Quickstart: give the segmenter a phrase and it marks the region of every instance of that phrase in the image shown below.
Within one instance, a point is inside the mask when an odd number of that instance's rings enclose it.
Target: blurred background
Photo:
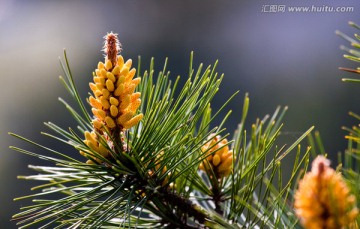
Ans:
[[[275,110],[278,105],[289,106],[281,141],[291,143],[313,124],[321,132],[327,152],[333,157],[347,146],[341,126],[352,126],[357,122],[348,116],[348,111],[360,112],[359,86],[340,82],[342,77],[355,77],[338,70],[338,66],[354,68],[357,64],[343,59],[339,45],[348,43],[336,36],[334,31],[338,29],[351,36],[356,31],[346,24],[350,20],[360,23],[360,2],[356,0],[345,0],[341,1],[327,0],[318,1],[312,0],[264,0],[242,1],[235,0],[219,1],[212,0],[154,1],[46,1],[34,0],[30,1],[0,0],[0,77],[1,83],[0,98],[0,150],[1,154],[0,167],[1,190],[0,228],[16,228],[15,223],[9,220],[27,201],[12,202],[13,198],[31,193],[30,188],[39,183],[17,180],[17,176],[37,173],[28,169],[27,164],[43,165],[47,163],[8,149],[9,145],[14,145],[38,152],[44,152],[10,136],[7,132],[13,132],[65,153],[77,155],[77,151],[60,144],[41,135],[40,131],[48,131],[42,122],[51,121],[65,128],[75,125],[67,111],[58,101],[58,97],[70,99],[57,77],[62,74],[58,58],[66,47],[74,77],[84,99],[87,94],[92,72],[103,58],[102,48],[104,35],[111,31],[118,33],[123,46],[123,55],[134,60],[136,67],[138,54],[142,59],[142,70],[148,68],[150,58],[155,57],[156,69],[161,70],[165,58],[169,57],[169,69],[174,80],[178,74],[186,79],[190,52],[195,51],[194,67],[203,62],[206,66],[219,60],[218,72],[226,74],[222,86],[212,105],[217,110],[235,91],[240,90],[239,95],[227,106],[234,111],[226,126],[232,133],[240,120],[243,97],[247,91],[250,95],[249,124]],[[292,6],[308,7],[317,6],[320,12],[289,12]],[[351,12],[325,12],[327,7],[352,7]],[[286,7],[283,13],[282,6]]]

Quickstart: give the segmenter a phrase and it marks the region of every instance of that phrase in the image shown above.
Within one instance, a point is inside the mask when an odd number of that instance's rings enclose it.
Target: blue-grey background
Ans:
[[[358,0],[253,0],[243,1],[235,0],[217,1],[213,0],[157,1],[32,1],[0,0],[0,122],[0,179],[1,185],[0,228],[16,228],[15,223],[8,220],[25,202],[12,202],[13,198],[31,193],[30,188],[37,184],[30,181],[17,180],[15,176],[35,173],[27,168],[27,164],[47,164],[8,149],[9,144],[33,150],[37,149],[9,136],[7,132],[14,132],[69,154],[79,153],[42,136],[40,132],[46,130],[43,121],[52,121],[66,128],[75,124],[58,101],[57,97],[69,98],[57,77],[62,74],[58,59],[66,47],[74,76],[83,96],[87,95],[89,81],[98,61],[103,59],[102,49],[103,37],[109,30],[118,33],[124,49],[123,54],[126,58],[132,58],[137,65],[137,55],[142,55],[143,69],[147,68],[150,58],[155,57],[156,69],[161,69],[165,57],[169,57],[169,69],[173,78],[180,74],[186,78],[190,51],[195,51],[195,66],[202,62],[207,66],[219,58],[218,72],[226,74],[213,106],[216,110],[235,91],[240,90],[240,94],[227,106],[234,111],[226,126],[231,133],[240,120],[243,96],[246,92],[250,92],[250,103],[249,124],[258,118],[273,112],[278,105],[290,106],[285,121],[283,141],[291,142],[310,126],[315,125],[322,135],[328,153],[332,156],[346,147],[341,126],[350,126],[357,123],[346,114],[349,110],[360,113],[359,100],[359,86],[340,82],[342,76],[349,77],[353,75],[337,70],[338,66],[355,67],[355,64],[342,58],[343,51],[339,50],[339,46],[347,43],[334,34],[336,28],[350,35],[356,31],[346,24],[350,20],[360,23],[360,4]],[[315,12],[309,13],[282,12],[274,13],[260,12],[265,5],[306,6],[353,6],[355,11],[344,13]]]

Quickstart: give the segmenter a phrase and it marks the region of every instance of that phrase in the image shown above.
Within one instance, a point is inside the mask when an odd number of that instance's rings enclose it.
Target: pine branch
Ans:
[[[67,57],[64,51],[65,64],[61,62],[66,77],[60,80],[78,105],[73,107],[62,99],[59,99],[77,122],[78,127],[65,129],[50,122],[45,124],[53,133],[42,134],[73,147],[75,152],[60,152],[15,134],[11,135],[47,151],[48,155],[15,147],[11,148],[25,154],[51,162],[52,166],[30,166],[39,174],[18,177],[22,179],[46,182],[33,188],[36,193],[15,199],[33,199],[34,203],[24,207],[13,218],[24,228],[32,226],[58,228],[97,227],[110,228],[236,228],[262,226],[278,227],[290,223],[295,225],[297,221],[294,214],[278,216],[290,208],[287,204],[291,197],[288,193],[299,175],[302,168],[307,166],[308,150],[301,157],[300,142],[311,132],[312,127],[287,148],[275,146],[282,127],[282,120],[287,109],[277,108],[272,116],[268,115],[253,124],[250,132],[245,129],[249,103],[249,96],[245,95],[242,115],[239,126],[232,139],[225,129],[226,121],[232,112],[225,110],[230,101],[238,92],[233,94],[218,111],[212,111],[210,104],[219,89],[223,76],[216,72],[217,60],[213,66],[193,68],[193,52],[190,56],[189,75],[183,87],[178,88],[179,77],[171,83],[166,60],[162,71],[155,78],[153,58],[148,71],[140,72],[140,57],[137,71],[131,67],[132,62],[117,54],[121,48],[116,35],[111,33],[105,36],[106,61],[99,63],[93,75],[94,82],[90,83],[91,92],[87,101],[92,110],[90,115],[76,88]],[[282,160],[296,150],[295,166],[292,171],[290,180],[282,182]],[[81,153],[87,161],[75,160],[71,154]],[[219,125],[212,127],[216,118],[221,118]]]
[[[339,31],[336,31],[336,34],[350,43],[350,45],[354,48],[348,48],[345,46],[341,46],[341,49],[345,51],[351,55],[344,54],[344,58],[345,58],[355,62],[360,62],[360,36],[357,34],[354,35],[355,39],[354,39],[343,33]],[[353,69],[340,67],[339,69],[348,72],[358,74],[360,74],[360,67]],[[344,78],[341,80],[344,82],[359,83],[360,81],[360,80],[356,79]],[[351,26],[360,31],[360,27],[356,24],[355,23],[350,21],[349,24]]]

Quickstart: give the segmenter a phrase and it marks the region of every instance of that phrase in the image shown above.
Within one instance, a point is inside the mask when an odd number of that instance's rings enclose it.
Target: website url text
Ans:
[[[272,5],[268,4],[270,5],[262,5],[261,12],[264,13],[282,13],[286,12],[311,13],[343,13],[354,12],[354,7],[352,6],[332,6],[324,5],[318,6],[314,5],[308,6],[296,6],[276,5]]]

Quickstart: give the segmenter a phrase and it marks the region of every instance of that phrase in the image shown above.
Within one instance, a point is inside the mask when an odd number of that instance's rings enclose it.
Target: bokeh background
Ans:
[[[212,105],[216,110],[235,91],[240,90],[240,94],[227,106],[234,111],[226,126],[232,133],[240,119],[243,96],[248,91],[250,95],[249,124],[258,118],[273,112],[278,105],[289,107],[281,140],[289,143],[314,124],[320,132],[328,153],[332,156],[346,147],[341,126],[352,126],[356,121],[348,116],[348,110],[360,113],[359,100],[359,86],[340,82],[342,77],[353,76],[338,70],[339,66],[355,68],[355,64],[342,58],[343,53],[338,46],[348,43],[335,35],[334,31],[338,29],[350,35],[357,31],[346,24],[350,20],[360,23],[360,2],[356,0],[285,0],[254,0],[243,1],[235,0],[217,1],[213,0],[153,1],[80,1],[0,0],[0,136],[0,198],[0,228],[17,228],[9,219],[25,202],[12,202],[13,198],[31,193],[30,187],[36,185],[30,181],[16,180],[17,175],[32,174],[26,165],[31,164],[47,165],[46,163],[8,149],[9,145],[15,145],[39,152],[39,150],[8,135],[8,132],[14,132],[69,154],[78,154],[75,150],[59,144],[41,135],[46,128],[42,123],[46,121],[52,121],[65,128],[75,125],[72,119],[56,98],[61,97],[71,100],[57,78],[62,74],[58,58],[66,47],[75,80],[84,98],[87,94],[89,81],[98,61],[103,60],[102,48],[104,35],[111,31],[118,33],[123,46],[123,55],[134,60],[135,65],[139,54],[142,58],[142,69],[147,68],[151,57],[155,57],[156,69],[161,70],[165,57],[169,57],[169,69],[173,78],[179,75],[186,77],[190,52],[195,51],[195,66],[201,63],[208,65],[219,59],[218,72],[226,74],[222,86]],[[269,5],[302,6],[353,6],[353,12],[334,13],[326,12],[262,12]]]

